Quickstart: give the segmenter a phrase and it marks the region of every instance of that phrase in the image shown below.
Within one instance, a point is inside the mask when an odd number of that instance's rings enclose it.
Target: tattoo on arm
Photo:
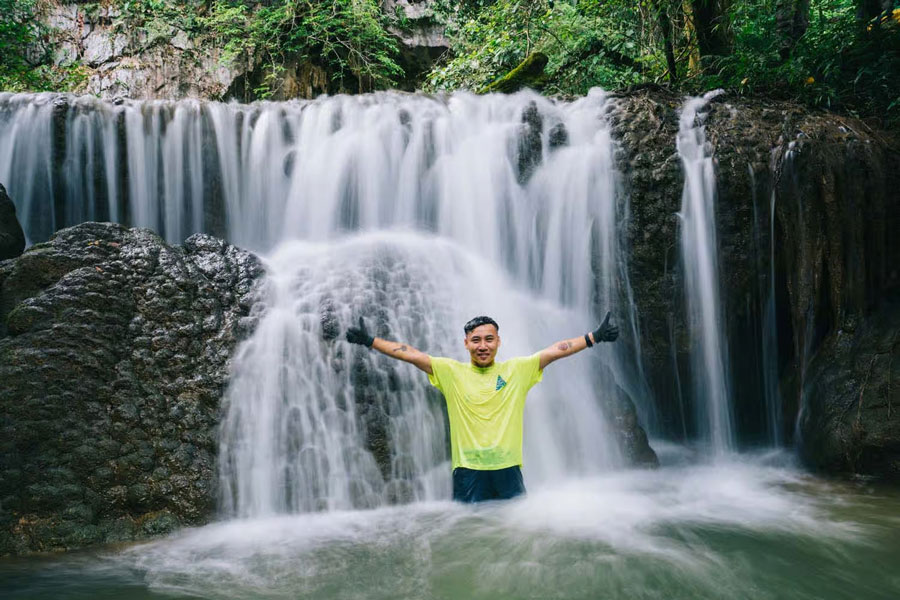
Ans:
[[[567,342],[562,342],[557,345],[557,349],[560,351],[565,351],[571,348],[571,344]]]
[[[408,350],[408,349],[406,345],[402,345],[398,347],[393,349],[393,352],[404,352]]]

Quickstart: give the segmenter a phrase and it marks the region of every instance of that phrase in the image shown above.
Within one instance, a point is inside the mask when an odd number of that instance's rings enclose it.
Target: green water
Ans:
[[[599,598],[900,599],[900,490],[863,482],[828,482],[790,467],[774,466],[765,460],[744,458],[714,465],[667,467],[655,472],[621,472],[585,480],[559,482],[532,489],[524,500],[472,507],[440,502],[368,511],[287,516],[218,523],[132,547],[0,561],[0,599],[127,598],[301,598],[594,599]]]

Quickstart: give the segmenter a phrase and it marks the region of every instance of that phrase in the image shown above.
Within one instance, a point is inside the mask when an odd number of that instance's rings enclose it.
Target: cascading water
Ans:
[[[256,333],[236,359],[222,439],[222,477],[226,511],[240,515],[373,506],[396,499],[437,499],[450,494],[444,419],[422,372],[328,337],[364,316],[380,335],[410,343],[427,352],[464,359],[461,324],[477,313],[495,314],[501,322],[502,356],[525,355],[590,326],[592,302],[617,309],[616,191],[610,141],[601,115],[605,99],[598,93],[570,105],[555,105],[530,93],[509,98],[457,95],[445,102],[393,95],[325,100],[309,104],[295,118],[278,120],[278,107],[262,112],[251,131],[241,131],[245,179],[226,195],[230,208],[264,180],[281,190],[231,232],[237,239],[260,240],[267,231],[306,242],[282,246],[270,258],[266,309]],[[613,397],[628,385],[612,347],[601,350],[601,361],[573,360],[555,365],[541,386],[532,392],[526,417],[526,476],[530,482],[595,472],[617,462],[596,397]],[[568,130],[568,145],[550,148],[549,130]],[[251,170],[274,164],[278,167],[265,176]],[[534,146],[522,149],[523,127]],[[520,165],[533,161],[526,183]],[[373,455],[372,438],[383,440]]]
[[[715,454],[721,454],[733,446],[732,421],[728,374],[726,369],[728,349],[724,334],[724,325],[719,295],[716,224],[715,215],[716,183],[712,154],[708,148],[701,112],[704,106],[723,91],[717,90],[698,98],[691,98],[685,104],[681,112],[677,146],[684,169],[685,180],[680,214],[681,220],[681,247],[686,299],[692,346],[691,350],[693,397],[700,439],[707,441]]]
[[[221,438],[223,504],[227,513],[244,515],[373,506],[389,500],[439,498],[448,495],[449,475],[443,417],[424,376],[411,367],[353,349],[335,336],[362,315],[385,336],[418,345],[424,351],[464,359],[461,325],[475,314],[491,313],[501,322],[502,358],[535,351],[595,326],[594,307],[612,311],[623,328],[637,332],[623,258],[616,229],[628,205],[618,192],[612,145],[604,117],[606,97],[598,90],[573,103],[554,103],[535,94],[478,97],[462,93],[439,99],[392,93],[249,105],[188,102],[108,102],[54,95],[0,95],[0,134],[10,152],[0,156],[0,180],[6,180],[31,240],[43,239],[56,227],[84,220],[118,218],[129,224],[150,227],[175,242],[196,231],[226,234],[230,242],[266,253],[269,273],[259,328],[236,357]],[[640,362],[616,344],[556,365],[531,395],[526,420],[526,477],[531,482],[593,472],[618,462],[598,402],[625,393],[641,401]],[[52,223],[39,220],[50,205],[67,207]],[[35,139],[36,127],[51,134]]]
[[[773,181],[769,205],[769,254],[768,285],[762,327],[762,357],[763,379],[769,440],[772,445],[781,446],[784,442],[784,426],[782,400],[779,385],[779,345],[776,298],[776,191],[777,181]],[[790,142],[782,158],[781,173],[790,173],[794,155],[794,142]],[[770,164],[770,172],[778,174],[778,152],[773,149]]]
[[[394,500],[431,500],[449,497],[450,473],[440,396],[430,392],[426,376],[412,367],[329,338],[327,331],[342,332],[364,314],[373,329],[437,355],[461,356],[462,323],[476,313],[502,314],[503,356],[531,353],[573,323],[587,323],[584,314],[536,299],[488,261],[451,241],[409,233],[373,233],[332,243],[298,243],[282,246],[269,260],[267,308],[254,337],[241,349],[227,400],[227,415],[223,426],[221,460],[226,512],[243,516],[312,510],[370,507]],[[525,473],[532,484],[558,476],[596,472],[616,463],[592,386],[599,385],[589,360],[557,364],[530,396],[526,419]],[[381,440],[373,452],[371,439]],[[376,461],[378,450],[388,455]]]

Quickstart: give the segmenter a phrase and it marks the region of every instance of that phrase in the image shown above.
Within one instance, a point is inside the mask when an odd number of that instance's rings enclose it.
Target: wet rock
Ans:
[[[619,449],[627,465],[631,466],[649,468],[657,468],[659,464],[658,457],[650,445],[645,431],[640,425],[634,403],[623,394],[605,404],[605,414],[609,421]]]
[[[133,539],[208,520],[216,499],[216,435],[220,400],[226,383],[229,361],[237,342],[237,326],[250,310],[262,268],[255,256],[204,234],[190,237],[183,246],[170,246],[150,231],[111,224],[87,223],[58,232],[49,242],[34,246],[18,258],[0,263],[0,555],[71,548],[93,543]]]
[[[9,197],[3,185],[0,185],[0,261],[15,258],[23,253],[26,243],[24,232],[17,218],[16,213],[15,205]]]
[[[630,219],[624,223],[623,235],[629,250],[629,275],[640,320],[640,339],[636,342],[623,335],[618,342],[627,347],[639,343],[650,394],[659,410],[659,422],[654,424],[657,431],[667,435],[676,435],[683,430],[680,420],[682,390],[677,372],[673,370],[673,355],[685,360],[688,348],[681,308],[681,288],[676,267],[678,258],[676,214],[680,208],[683,175],[675,147],[681,97],[664,95],[634,94],[614,98],[608,115],[619,150],[618,165],[623,175],[624,196],[630,198]],[[598,306],[598,315],[607,308]]]
[[[549,148],[552,150],[561,147],[567,146],[569,143],[569,135],[564,123],[558,123],[550,129],[548,136],[549,136]]]
[[[883,308],[850,329],[840,330],[826,340],[809,364],[801,391],[801,409],[799,418],[800,448],[805,461],[816,468],[830,472],[848,472],[900,479],[900,378],[900,305],[895,304]]]
[[[385,486],[384,493],[384,501],[389,504],[408,504],[415,500],[416,491],[415,486],[412,482],[407,480],[396,479],[388,482]]]
[[[521,119],[522,124],[518,142],[518,179],[520,184],[526,183],[542,160],[542,137],[543,119],[535,103],[531,102],[523,112]]]
[[[846,423],[834,420],[846,401],[837,389],[819,385],[817,402],[811,402],[803,384],[820,351],[834,354],[835,336],[874,318],[900,297],[900,244],[891,233],[900,223],[900,208],[895,191],[900,188],[900,155],[891,139],[850,118],[812,111],[787,103],[745,100],[724,95],[708,106],[705,116],[707,138],[714,151],[717,180],[716,221],[720,279],[734,410],[743,443],[773,443],[767,428],[762,352],[766,302],[773,291],[777,354],[774,363],[782,406],[780,440],[789,444],[799,415],[809,420],[799,445],[818,437],[811,432],[846,431]],[[677,219],[683,186],[682,169],[674,142],[683,98],[658,90],[644,90],[613,96],[609,115],[619,150],[617,157],[630,200],[630,218],[623,227],[629,251],[629,275],[640,320],[641,365],[658,409],[654,431],[676,438],[690,437],[697,431],[691,399],[689,326],[685,318]],[[873,463],[814,458],[825,446],[818,442],[802,453],[812,465],[849,466]],[[879,429],[878,438],[900,440],[900,422],[892,419]],[[852,362],[832,362],[833,375],[849,382]],[[851,345],[862,355],[879,345],[861,338]],[[845,454],[853,454],[856,443],[846,436]],[[839,455],[832,447],[827,456]]]

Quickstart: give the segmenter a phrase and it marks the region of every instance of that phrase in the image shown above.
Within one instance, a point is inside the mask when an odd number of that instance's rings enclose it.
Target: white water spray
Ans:
[[[353,237],[338,243],[295,243],[282,246],[269,261],[267,309],[252,339],[241,349],[227,398],[227,415],[223,424],[221,460],[225,510],[230,514],[249,516],[315,510],[371,507],[394,501],[433,500],[450,496],[450,472],[440,395],[430,390],[426,376],[413,367],[331,337],[364,315],[372,332],[409,343],[433,354],[464,359],[462,323],[476,313],[501,314],[501,358],[532,353],[559,331],[586,322],[583,314],[535,299],[487,261],[452,242],[430,236],[392,232]],[[529,396],[526,423],[525,472],[530,484],[572,474],[596,473],[618,462],[592,386],[596,383],[591,360],[574,360],[558,364]]]

